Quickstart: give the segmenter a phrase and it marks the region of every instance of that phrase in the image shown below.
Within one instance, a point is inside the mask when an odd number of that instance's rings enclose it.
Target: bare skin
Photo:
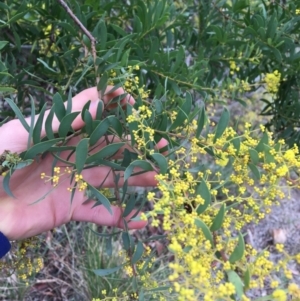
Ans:
[[[84,192],[76,192],[72,204],[70,204],[70,192],[66,189],[71,186],[69,180],[63,181],[49,194],[44,199],[37,203],[32,205],[32,203],[40,198],[53,188],[50,182],[44,183],[40,176],[43,171],[50,176],[51,172],[53,158],[49,155],[43,159],[15,172],[12,177],[10,183],[10,188],[16,198],[13,198],[7,195],[2,186],[3,177],[0,178],[0,231],[11,240],[16,240],[31,237],[69,222],[70,221],[77,221],[92,222],[99,225],[123,227],[122,217],[121,219],[122,211],[119,207],[112,207],[113,214],[109,213],[104,206],[99,206],[92,208],[94,203],[90,202],[83,204],[86,199]],[[25,150],[27,146],[28,134],[19,121],[20,120],[13,120],[0,127],[0,155],[6,150],[19,153]],[[93,185],[98,185],[104,180],[103,188],[115,187],[113,174],[108,167],[97,167],[82,171],[83,178],[89,183]],[[92,102],[89,110],[92,116],[95,117],[99,96],[96,88],[89,88],[76,95],[71,102],[73,106],[72,111],[80,111],[89,99]],[[149,172],[129,178],[129,186],[155,186],[156,182],[154,178],[156,172]],[[124,93],[123,89],[120,88],[115,91],[103,97],[103,102],[108,103],[110,99]],[[146,223],[143,221],[130,221],[128,225],[132,229],[136,229],[144,227]],[[85,124],[79,115],[72,125],[75,130],[79,129]],[[134,99],[128,95],[121,103],[125,105],[130,105],[134,104]],[[69,140],[69,145],[77,145],[79,137],[75,137]],[[59,121],[54,118],[53,125],[53,130],[57,132],[59,125]],[[156,147],[161,148],[166,145],[166,141],[162,140]],[[96,151],[102,148],[107,144],[104,140]],[[123,156],[120,150],[116,156]],[[112,88],[113,87],[108,87],[108,91]],[[74,160],[74,156],[70,160]],[[42,134],[44,134],[44,128]]]

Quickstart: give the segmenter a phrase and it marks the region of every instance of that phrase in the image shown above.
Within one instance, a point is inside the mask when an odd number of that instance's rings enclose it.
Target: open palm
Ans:
[[[122,227],[123,223],[121,218],[122,212],[120,208],[116,207],[112,207],[113,214],[110,214],[104,206],[97,206],[92,209],[94,202],[83,202],[87,199],[83,192],[76,191],[72,204],[70,201],[70,193],[68,189],[70,182],[67,175],[63,175],[58,186],[54,190],[50,181],[45,183],[41,178],[41,173],[51,174],[53,158],[50,154],[43,158],[20,170],[15,171],[10,181],[10,188],[16,198],[13,198],[7,195],[2,186],[3,178],[0,178],[0,231],[4,233],[10,240],[19,239],[30,237],[66,223],[72,220],[93,222],[102,225]],[[13,120],[0,127],[0,155],[6,150],[19,153],[25,150],[27,146],[28,134],[19,121],[20,120]],[[82,171],[83,179],[92,185],[96,186],[103,182],[102,188],[114,187],[114,176],[109,167],[103,166]],[[96,88],[91,88],[85,90],[74,97],[72,101],[72,112],[81,111],[84,105],[91,99],[90,114],[95,117],[98,100],[98,93]],[[155,186],[156,182],[154,178],[155,172],[148,172],[137,176],[132,176],[128,181],[129,185],[134,186]],[[103,101],[107,102],[112,98],[125,93],[121,88],[103,97]],[[130,228],[140,228],[145,225],[145,221],[132,221],[128,223]],[[74,129],[80,129],[84,124],[79,115],[72,125]],[[80,137],[75,137],[69,140],[69,145],[77,145],[79,141]],[[128,96],[121,102],[133,104],[134,102],[133,97]],[[106,146],[106,142],[103,138],[102,144],[100,140],[96,151]],[[56,118],[53,122],[53,130],[57,131],[59,123]],[[165,141],[161,141],[158,146],[160,148],[165,145]],[[115,156],[122,157],[122,148]],[[32,204],[37,200],[45,196],[41,201]],[[68,159],[72,162],[76,158],[72,157]],[[52,188],[53,192],[47,194]],[[62,159],[64,155],[62,152]]]

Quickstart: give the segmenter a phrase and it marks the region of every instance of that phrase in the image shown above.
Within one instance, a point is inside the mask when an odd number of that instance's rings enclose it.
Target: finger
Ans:
[[[92,101],[90,105],[89,110],[93,118],[97,117],[96,116],[97,108],[100,101],[103,101],[106,105],[113,98],[123,94],[126,92],[121,88],[116,89],[112,92],[110,92],[113,88],[113,86],[108,86],[106,90],[107,94],[105,94],[102,98],[96,87],[89,88],[81,92],[72,98],[72,112],[81,112],[83,108],[88,101]],[[74,130],[77,130],[84,126],[84,122],[81,117],[81,114],[73,121],[72,126]],[[133,105],[135,102],[132,96],[128,94],[121,100],[121,104],[124,105],[129,104]],[[59,127],[60,123],[56,117],[55,117],[53,121],[52,127],[54,132],[57,132]],[[67,106],[67,102],[65,102],[65,106]]]
[[[124,182],[124,171],[116,171],[113,173],[110,167],[106,166],[102,166],[83,170],[82,173],[83,179],[88,183],[92,185],[97,187],[101,185],[102,188],[112,188],[116,187],[115,178],[117,176],[119,177],[118,186],[123,186]],[[155,178],[158,172],[154,171],[150,171],[141,173],[139,173],[143,171],[139,168],[135,168],[132,176],[128,178],[128,186],[152,187],[157,185],[157,182]],[[138,173],[137,175],[133,175],[136,173]]]
[[[0,148],[0,154],[2,154],[6,148],[7,149],[13,152],[22,152],[26,148],[28,139],[28,134],[18,119],[15,119],[3,125],[0,129],[2,142]],[[102,97],[102,100],[99,100],[99,94],[96,87],[89,88],[81,92],[72,98],[72,112],[81,112],[85,104],[90,100],[91,104],[89,110],[93,118],[95,118],[98,105],[99,101],[103,101],[108,104],[111,99],[120,95],[124,94],[124,90],[121,87],[111,92],[110,92],[113,88],[113,86],[108,86],[106,90],[107,93]],[[77,130],[84,126],[84,122],[79,115],[74,121],[72,125],[75,130]],[[121,104],[124,105],[128,103],[132,105],[136,102],[135,101],[132,96],[128,94],[121,100]],[[57,132],[60,124],[59,120],[54,116],[52,124],[52,128],[54,132]],[[45,120],[49,114],[50,110],[46,110],[44,117],[44,123],[42,128],[41,135],[43,138],[46,134],[45,127]],[[30,123],[30,116],[26,120],[29,125]],[[39,115],[35,115],[35,123],[37,120]],[[64,105],[67,106],[67,101]]]
[[[88,202],[74,209],[71,220],[75,221],[86,222],[92,222],[104,226],[110,226],[115,227],[124,228],[124,223],[122,215],[123,213],[123,209],[115,206],[111,206],[112,214],[102,205],[93,208],[94,202]],[[129,221],[128,224],[129,229],[139,229],[145,227],[147,223],[146,221],[130,221],[130,218],[134,215],[135,211],[133,211],[126,217],[126,221]]]

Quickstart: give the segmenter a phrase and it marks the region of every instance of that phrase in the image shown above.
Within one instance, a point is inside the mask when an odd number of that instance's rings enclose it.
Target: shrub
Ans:
[[[109,111],[99,103],[97,118],[92,120],[88,112],[89,102],[81,114],[85,124],[84,128],[71,134],[83,137],[77,145],[68,150],[78,154],[75,164],[65,163],[76,184],[71,189],[70,199],[78,189],[82,190],[99,205],[109,206],[112,201],[124,208],[124,217],[138,204],[137,199],[128,191],[127,181],[137,167],[144,171],[157,170],[158,187],[147,194],[138,208],[141,212],[146,199],[154,203],[154,210],[140,214],[143,220],[151,217],[153,226],[163,225],[168,234],[169,248],[175,258],[169,265],[171,272],[168,278],[170,292],[150,278],[144,262],[151,263],[149,249],[144,246],[143,241],[136,241],[128,231],[123,232],[124,263],[109,270],[95,270],[101,276],[122,270],[132,280],[134,293],[109,297],[105,291],[103,300],[120,300],[124,298],[166,300],[167,293],[177,300],[250,300],[246,291],[261,287],[273,279],[273,294],[263,300],[286,300],[286,294],[299,298],[299,290],[287,268],[287,262],[294,260],[300,263],[299,255],[288,255],[275,266],[266,250],[260,253],[244,242],[244,229],[250,222],[258,223],[284,195],[282,187],[299,188],[299,183],[298,86],[299,55],[298,46],[300,20],[297,0],[284,3],[240,0],[230,1],[137,1],[70,1],[69,5],[79,21],[54,1],[29,0],[21,2],[1,3],[1,35],[0,90],[5,100],[1,114],[4,122],[16,116],[21,120],[33,110],[43,113],[48,106],[60,119],[68,120],[61,129],[60,141],[67,142],[73,120],[70,112],[60,109],[64,100],[70,101],[73,94],[82,89],[96,84],[99,91],[104,91],[110,83],[135,96],[136,104],[125,109],[120,104],[120,98],[114,100],[116,108]],[[261,114],[272,116],[269,123],[255,127],[245,122],[243,133],[230,126],[229,102],[237,101],[245,105],[247,96],[262,89],[265,97],[259,100],[266,104]],[[116,176],[113,197],[108,197],[81,177],[81,170],[98,166],[107,165],[115,172],[123,171],[125,184],[119,188]],[[19,156],[20,161],[35,159],[36,155],[50,150],[59,161],[63,146],[55,141],[55,134],[49,126],[46,137],[33,136],[34,145]],[[114,135],[119,142],[109,144],[104,151],[91,155],[89,147],[97,144],[98,139]],[[205,107],[209,102],[224,108],[216,123],[212,121]],[[131,151],[125,151],[123,161],[109,159],[124,145],[129,145]],[[272,275],[280,271],[291,282],[289,286],[275,282]],[[164,155],[154,147],[163,138],[168,141],[168,154]],[[55,178],[46,172],[42,177],[50,177],[55,185],[59,185],[59,177],[62,171],[54,168]],[[4,175],[7,182],[17,164],[1,166],[11,170]],[[278,251],[284,252],[282,245],[276,245]],[[106,131],[99,132],[100,124]],[[44,148],[46,140],[50,148]]]

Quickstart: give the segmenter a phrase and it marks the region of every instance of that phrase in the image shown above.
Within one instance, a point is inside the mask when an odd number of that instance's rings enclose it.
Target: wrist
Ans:
[[[4,257],[9,251],[11,247],[11,245],[7,237],[1,232],[0,233],[0,258]]]

